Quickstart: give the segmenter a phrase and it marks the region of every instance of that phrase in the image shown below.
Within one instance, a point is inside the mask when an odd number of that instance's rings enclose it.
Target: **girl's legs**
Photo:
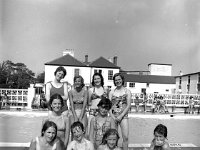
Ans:
[[[140,111],[139,110],[139,105],[136,105],[136,112]]]
[[[146,107],[146,101],[144,104],[144,112],[147,112]]]
[[[87,136],[88,130],[87,125],[88,127],[88,121],[86,113],[85,114],[82,120],[79,120],[83,123],[85,131],[85,135]]]
[[[192,114],[194,114],[194,105],[192,105]]]
[[[188,111],[190,115],[191,112],[191,104],[189,104],[189,110]]]
[[[123,142],[122,147],[123,145],[123,150],[128,150],[128,140],[129,130],[128,132],[129,128],[128,118],[124,118],[124,120],[123,118],[120,124],[122,134]]]
[[[87,124],[87,130],[86,134],[89,138],[90,125],[90,123],[92,119],[92,118],[96,117],[93,115],[89,115],[88,118],[88,124],[87,122],[88,126]]]

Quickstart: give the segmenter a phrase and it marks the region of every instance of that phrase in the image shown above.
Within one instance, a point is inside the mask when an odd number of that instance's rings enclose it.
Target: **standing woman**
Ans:
[[[56,93],[61,95],[64,101],[64,108],[63,106],[62,111],[64,111],[68,110],[67,104],[68,94],[68,88],[67,83],[62,83],[61,80],[62,79],[66,76],[66,72],[67,73],[65,68],[61,66],[59,67],[58,67],[54,73],[55,77],[53,81],[47,83],[46,86],[46,99],[48,103],[49,101],[51,96],[55,94]]]
[[[92,81],[92,85],[93,87],[89,89],[89,99],[90,113],[88,114],[95,116],[96,116],[98,108],[98,106],[97,106],[100,100],[101,100],[101,96],[104,95],[106,98],[107,96],[107,92],[104,88],[104,80],[103,76],[99,73],[95,73],[93,76]]]
[[[70,121],[69,117],[64,116],[62,113],[62,108],[64,105],[63,99],[60,94],[55,94],[51,96],[49,102],[49,107],[51,111],[52,112],[48,114],[48,117],[43,120],[43,124],[47,121],[51,121],[55,123],[57,126],[57,135],[63,142],[66,149],[69,141],[70,127]]]
[[[84,126],[85,130],[87,126],[86,105],[87,103],[87,92],[85,88],[83,87],[85,86],[83,77],[79,75],[74,77],[74,88],[72,88],[69,92],[69,98],[71,107],[72,115],[73,113],[72,119],[72,123],[78,121],[82,122]]]
[[[116,88],[109,93],[109,99],[110,99],[112,103],[112,107],[110,111],[110,114],[113,119],[114,119],[117,126],[120,125],[122,134],[123,142],[123,150],[128,150],[128,135],[129,131],[128,116],[128,112],[130,108],[131,104],[131,94],[130,90],[129,90],[123,86],[124,84],[124,77],[122,74],[118,73],[116,73],[113,77],[113,81]]]

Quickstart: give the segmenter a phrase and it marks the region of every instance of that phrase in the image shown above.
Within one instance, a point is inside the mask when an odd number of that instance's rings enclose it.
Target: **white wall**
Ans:
[[[176,89],[176,85],[174,84],[150,84],[148,89],[147,87],[147,93],[152,93],[156,92],[164,94],[172,94],[172,92]]]
[[[198,93],[197,88],[198,78],[198,74],[192,74],[194,75],[190,75],[190,88],[189,93],[188,92],[187,87],[188,81],[188,77],[189,75],[187,76],[182,76],[181,90],[182,94],[192,94],[197,94]],[[176,90],[178,90],[179,82],[180,77],[177,77],[176,80]]]
[[[198,93],[197,88],[198,78],[198,74],[193,74],[195,75],[191,75],[190,78],[190,89],[189,94],[197,94]]]
[[[171,76],[172,74],[172,66],[170,65],[164,65],[154,64],[150,64],[149,67],[150,75],[156,75]]]
[[[130,89],[131,92],[134,93],[141,93],[143,87],[144,89],[146,88],[146,93],[152,93],[156,92],[164,94],[172,94],[172,92],[176,87],[176,85],[174,84],[154,84],[150,83],[149,86],[150,87],[146,87],[146,83],[135,83],[135,87],[129,87],[129,82],[127,82],[127,88]],[[166,89],[169,89],[169,91],[166,91]]]

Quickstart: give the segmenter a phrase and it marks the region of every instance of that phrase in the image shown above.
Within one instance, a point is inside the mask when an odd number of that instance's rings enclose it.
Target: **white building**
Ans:
[[[75,58],[73,50],[68,51],[64,53],[63,52],[63,56],[52,61],[45,63],[45,84],[50,81],[54,80],[54,72],[58,66],[62,66],[67,70],[67,74],[65,78],[64,77],[63,82],[69,82],[72,86],[73,84],[73,79],[76,74],[77,74],[81,75],[84,79],[86,86],[89,86],[91,83],[93,74],[96,72],[101,72],[104,78],[104,85],[111,88],[114,88],[113,80],[112,79],[114,74],[120,72],[120,67],[117,66],[117,58],[116,56],[111,59],[105,59],[104,57],[100,57],[97,59],[91,62],[88,61],[88,55],[85,55],[85,61],[83,62],[80,61]],[[129,74],[126,72],[121,72],[124,74],[125,78],[125,82],[127,86],[131,91],[133,93],[140,93],[144,92],[149,93],[158,93],[169,94],[174,93],[175,87],[176,89],[175,82],[175,78],[171,76],[171,70],[172,66],[168,64],[157,64],[153,63],[155,64],[148,64],[149,70],[147,75],[140,75],[142,74],[137,75]]]
[[[97,59],[91,62],[88,62],[88,55],[85,55],[85,61],[83,62],[80,61],[75,58],[71,55],[69,54],[67,54],[63,56],[52,61],[45,63],[45,84],[48,82],[53,80],[54,78],[54,73],[56,69],[58,66],[62,66],[66,69],[67,73],[67,74],[63,80],[63,82],[69,82],[72,86],[73,84],[73,79],[75,75],[81,75],[84,79],[85,85],[88,86],[91,84],[93,74],[96,72],[101,72],[101,73],[104,78],[104,85],[107,86],[113,87],[114,85],[112,79],[112,78],[114,74],[119,72],[120,67],[119,67],[113,63],[102,57],[100,57]],[[114,60],[116,61],[116,56]]]
[[[172,74],[172,64],[163,64],[155,63],[152,63],[148,64],[148,69],[150,73],[150,75],[154,75],[167,76],[171,76]]]
[[[127,88],[129,88],[130,89],[132,93],[153,93],[170,94],[175,93],[175,89],[176,87],[175,82],[175,78],[172,76],[167,76],[149,75],[143,75],[137,74],[139,75],[134,74],[130,74],[124,73],[125,80]]]
[[[200,94],[200,72],[195,72],[197,73],[192,73],[178,76],[174,77],[176,78],[176,90],[178,93],[185,94]]]

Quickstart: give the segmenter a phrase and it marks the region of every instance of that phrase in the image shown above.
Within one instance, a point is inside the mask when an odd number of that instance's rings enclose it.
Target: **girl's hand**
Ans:
[[[114,118],[115,123],[119,123],[121,120],[117,117]]]

